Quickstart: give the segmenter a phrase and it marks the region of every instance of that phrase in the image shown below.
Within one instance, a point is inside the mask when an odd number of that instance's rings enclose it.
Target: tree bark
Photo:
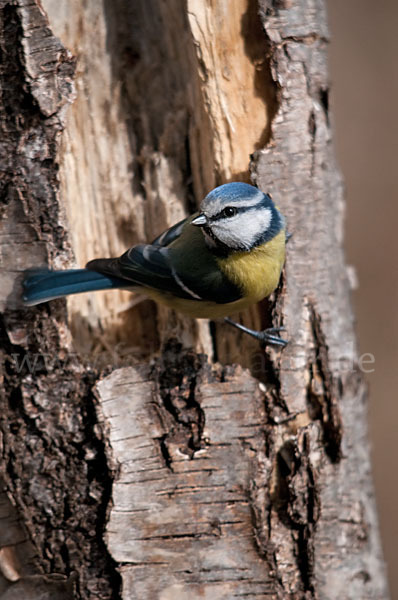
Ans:
[[[329,37],[322,0],[238,0],[214,3],[189,0],[87,3],[28,0],[0,0],[0,157],[1,344],[0,599],[32,599],[256,598],[383,599],[388,597],[371,479],[366,419],[366,393],[354,338],[347,271],[342,248],[343,192],[333,150],[329,108],[326,54]],[[211,187],[232,180],[252,181],[272,196],[287,217],[290,233],[284,277],[274,297],[239,318],[251,326],[284,325],[290,344],[282,351],[262,348],[221,324],[191,321],[146,301],[138,303],[124,292],[81,296],[27,309],[20,304],[23,269],[48,264],[58,269],[99,256],[120,254],[126,247],[155,235],[192,210]]]

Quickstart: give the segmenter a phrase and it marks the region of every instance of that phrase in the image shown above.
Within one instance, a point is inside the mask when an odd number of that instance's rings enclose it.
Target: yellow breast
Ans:
[[[249,252],[237,252],[231,255],[227,258],[222,258],[218,259],[219,266],[230,280],[234,282],[242,291],[247,300],[254,303],[270,295],[276,288],[279,281],[285,258],[285,231],[283,230],[270,241],[253,249]]]

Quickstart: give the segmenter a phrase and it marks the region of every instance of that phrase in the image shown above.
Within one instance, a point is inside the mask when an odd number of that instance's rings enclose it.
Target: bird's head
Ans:
[[[270,240],[285,227],[283,216],[275,206],[270,196],[262,192],[258,189],[248,184],[239,182],[234,182],[219,186],[211,191],[202,202],[200,208],[200,214],[192,220],[191,224],[202,228],[207,243],[210,247],[233,251],[249,251],[253,248]]]

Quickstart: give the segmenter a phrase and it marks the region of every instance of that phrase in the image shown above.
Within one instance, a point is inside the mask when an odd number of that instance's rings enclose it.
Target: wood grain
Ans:
[[[265,415],[264,398],[257,381],[240,369],[223,380],[214,372],[198,371],[194,397],[206,417],[201,438],[202,447],[192,452],[175,430],[177,424],[161,402],[149,368],[117,370],[97,385],[101,411],[109,433],[111,460],[119,466],[113,489],[113,504],[107,529],[107,544],[115,560],[123,566],[121,570],[124,593],[128,598],[150,597],[163,598],[202,598],[273,597],[274,587],[270,579],[267,562],[262,561],[250,532],[253,526],[250,496],[257,472],[271,468],[263,444]],[[167,461],[164,447],[167,443]],[[148,581],[148,568],[152,575]]]

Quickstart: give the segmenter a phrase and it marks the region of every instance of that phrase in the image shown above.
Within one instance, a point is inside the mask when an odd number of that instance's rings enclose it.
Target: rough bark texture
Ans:
[[[2,379],[0,425],[1,470],[0,507],[0,598],[192,599],[197,598],[387,598],[370,475],[364,386],[356,360],[348,282],[342,249],[343,198],[331,142],[326,55],[328,37],[323,1],[275,2],[133,2],[44,3],[52,27],[77,58],[77,62],[53,34],[41,5],[31,0],[0,1],[1,255],[1,351]],[[288,219],[291,237],[283,280],[275,297],[243,317],[249,323],[284,324],[290,343],[283,352],[265,351],[222,326],[199,325],[158,309],[152,302],[119,307],[132,299],[123,295],[78,298],[67,304],[63,301],[27,310],[19,304],[21,271],[46,262],[58,268],[71,262],[71,246],[79,263],[98,255],[114,254],[154,234],[190,210],[211,186],[232,179],[249,179],[250,175],[260,188],[270,192]],[[211,362],[199,349],[217,356],[223,365]]]

